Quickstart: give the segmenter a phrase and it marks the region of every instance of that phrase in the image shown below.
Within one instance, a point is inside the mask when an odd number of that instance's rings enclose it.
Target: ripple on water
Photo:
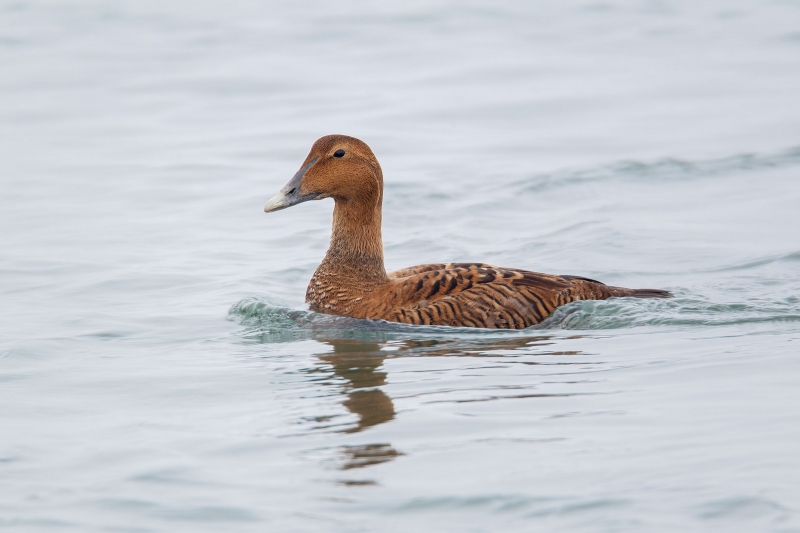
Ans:
[[[737,263],[732,265],[728,265],[712,269],[704,270],[701,272],[710,272],[714,273],[719,272],[728,272],[752,269],[776,263],[800,261],[800,251],[791,252],[791,253],[768,256]]]
[[[510,494],[506,495],[501,494],[470,497],[415,498],[394,509],[393,512],[428,511],[447,509],[453,510],[460,509],[478,510],[483,509],[499,513],[521,513],[528,517],[544,517],[554,515],[574,515],[623,507],[630,504],[629,500],[622,499],[604,498],[579,501],[571,501],[565,498],[549,497],[534,497]]]
[[[771,519],[776,521],[786,517],[791,511],[779,503],[770,499],[761,497],[739,497],[707,502],[696,507],[697,517],[707,521],[718,521]]]
[[[322,314],[295,308],[283,301],[270,297],[252,296],[239,301],[229,309],[228,319],[247,327],[240,335],[244,339],[255,342],[284,342],[312,338],[319,334],[328,334],[335,337],[361,339],[389,338],[385,336],[409,334],[415,337],[450,338],[468,339],[473,336],[486,339],[488,335],[502,336],[514,335],[514,331],[440,326],[419,326],[376,320],[360,319]]]
[[[696,161],[689,161],[671,158],[666,158],[649,163],[633,161],[622,161],[608,165],[589,169],[568,169],[529,177],[517,184],[521,191],[530,192],[538,192],[555,188],[619,179],[671,180],[701,176],[728,175],[735,172],[739,172],[791,166],[800,164],[800,147],[796,147],[771,154],[740,154],[724,158]]]
[[[796,298],[768,299],[721,303],[700,295],[679,292],[673,299],[616,298],[608,300],[590,300],[574,302],[559,308],[542,323],[524,331],[557,329],[572,330],[608,330],[650,326],[673,327],[695,327],[722,326],[779,322],[800,322],[800,301]],[[294,308],[276,299],[260,297],[248,297],[233,305],[229,310],[228,318],[247,327],[239,336],[248,341],[260,343],[283,342],[313,338],[315,334],[327,333],[348,338],[368,338],[385,333],[438,336],[464,336],[507,335],[515,332],[469,328],[455,328],[440,326],[418,326],[327,315]]]
[[[600,330],[605,329],[617,329],[648,326],[666,326],[695,327],[722,326],[779,322],[800,322],[800,306],[790,300],[758,301],[719,303],[697,295],[685,295],[666,300],[623,298],[598,301],[584,301],[574,302],[558,309],[538,327],[544,329]]]
[[[101,508],[126,513],[134,513],[140,516],[149,516],[177,522],[229,523],[261,521],[261,517],[246,508],[217,505],[203,505],[169,506],[159,504],[149,500],[116,498],[92,501]]]

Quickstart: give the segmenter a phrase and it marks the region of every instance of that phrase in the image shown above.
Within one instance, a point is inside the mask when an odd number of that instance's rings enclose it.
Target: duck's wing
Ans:
[[[556,307],[577,299],[584,299],[573,293],[577,285],[587,284],[605,286],[595,282],[568,279],[564,277],[475,263],[450,263],[429,268],[412,267],[409,275],[395,277],[390,296],[383,301],[392,301],[392,308],[384,309],[389,320],[417,324],[442,325],[513,329],[525,328],[543,321]],[[599,293],[593,298],[587,293],[585,299],[596,299]]]
[[[671,296],[669,292],[655,289],[631,289],[609,286],[589,278],[567,275],[554,275],[477,263],[447,263],[417,266],[391,273],[391,282],[382,293],[375,294],[368,318],[381,319],[411,324],[459,326],[510,329],[521,329],[540,323],[558,307],[577,300],[596,300],[626,296],[649,298],[663,298]]]

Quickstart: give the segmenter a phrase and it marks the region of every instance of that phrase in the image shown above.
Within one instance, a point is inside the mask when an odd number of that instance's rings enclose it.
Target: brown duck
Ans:
[[[419,325],[437,325],[511,329],[525,328],[541,322],[558,307],[577,300],[598,300],[616,297],[662,298],[671,296],[667,291],[652,289],[630,289],[610,286],[579,276],[551,275],[478,263],[445,263],[422,265],[387,273],[384,266],[381,224],[383,181],[381,168],[371,149],[363,142],[355,138],[341,135],[329,135],[316,140],[301,168],[281,191],[265,204],[265,212],[277,211],[309,200],[334,199],[332,234],[328,252],[309,283],[305,299],[313,310],[322,313]]]

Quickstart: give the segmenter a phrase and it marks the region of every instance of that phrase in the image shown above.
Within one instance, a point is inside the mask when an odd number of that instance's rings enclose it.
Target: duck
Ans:
[[[369,146],[359,139],[344,135],[327,135],[317,140],[296,173],[283,188],[266,203],[263,211],[270,213],[313,200],[334,199],[330,244],[326,255],[312,276],[306,292],[306,301],[313,312],[415,325],[503,329],[524,329],[541,323],[559,307],[578,300],[601,300],[620,297],[651,298],[667,298],[672,295],[668,291],[656,289],[632,289],[610,286],[589,278],[571,275],[554,275],[481,263],[459,262],[425,264],[388,272],[385,268],[381,230],[382,225],[383,177],[381,166]]]

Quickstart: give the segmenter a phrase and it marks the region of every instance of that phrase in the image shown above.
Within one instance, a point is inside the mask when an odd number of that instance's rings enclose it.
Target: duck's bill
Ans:
[[[268,213],[287,208],[302,202],[303,200],[296,197],[296,196],[287,194],[282,190],[274,196],[265,204],[264,211]]]
[[[304,175],[319,158],[315,158],[298,171],[290,181],[274,196],[265,204],[264,211],[269,213],[283,209],[316,198],[319,194],[312,194],[300,195],[299,190]]]

